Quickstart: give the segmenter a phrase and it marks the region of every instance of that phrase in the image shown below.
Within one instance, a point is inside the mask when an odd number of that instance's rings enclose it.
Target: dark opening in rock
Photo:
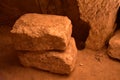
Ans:
[[[61,0],[63,5],[64,15],[68,16],[71,20],[73,25],[73,31],[72,35],[75,39],[76,43],[78,49],[83,49],[85,46],[85,42],[88,36],[90,27],[89,24],[80,19],[80,15],[77,1],[75,0],[70,0],[72,1],[66,0]]]

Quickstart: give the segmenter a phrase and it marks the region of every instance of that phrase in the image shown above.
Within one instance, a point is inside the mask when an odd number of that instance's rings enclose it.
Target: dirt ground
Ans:
[[[120,62],[110,59],[106,54],[106,50],[96,51],[94,51],[86,49],[80,51],[79,49],[78,54],[78,58],[76,64],[75,70],[69,75],[63,75],[55,74],[48,72],[37,69],[31,68],[27,68],[22,66],[19,61],[17,57],[14,49],[12,45],[10,30],[11,30],[11,27],[9,27],[3,26],[5,27],[0,27],[0,80],[120,80]]]

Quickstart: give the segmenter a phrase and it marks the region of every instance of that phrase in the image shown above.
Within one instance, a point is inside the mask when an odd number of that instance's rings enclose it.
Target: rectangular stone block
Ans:
[[[33,67],[44,70],[49,71],[54,73],[67,74],[68,74],[73,71],[74,67],[75,67],[75,63],[77,58],[77,49],[75,45],[75,42],[73,38],[71,38],[70,41],[69,45],[66,50],[61,52],[57,51],[46,51],[30,52],[18,52],[18,54],[21,64],[22,64],[27,67]]]
[[[29,13],[30,14],[26,14],[22,16],[18,19],[14,25],[12,31],[11,29],[11,33],[13,33],[13,43],[16,50],[27,50],[31,51],[42,50],[65,50],[68,45],[69,41],[71,37],[72,31],[72,25],[70,20],[65,16],[48,15],[43,14]]]

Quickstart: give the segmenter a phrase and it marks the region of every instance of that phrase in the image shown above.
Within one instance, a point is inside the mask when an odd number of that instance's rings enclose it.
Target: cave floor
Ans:
[[[37,69],[31,68],[27,68],[22,66],[19,61],[15,53],[15,51],[13,47],[12,46],[10,30],[11,30],[11,27],[4,26],[1,26],[0,29],[0,80],[120,80],[120,62],[110,59],[106,54],[106,50],[97,51],[93,51],[88,49],[80,50],[78,52],[78,58],[76,64],[76,66],[73,72],[69,75],[63,75],[55,74],[48,72]]]

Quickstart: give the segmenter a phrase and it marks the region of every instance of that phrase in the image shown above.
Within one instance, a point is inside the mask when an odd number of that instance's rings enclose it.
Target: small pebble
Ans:
[[[79,66],[83,66],[82,62],[81,64],[80,62]]]

